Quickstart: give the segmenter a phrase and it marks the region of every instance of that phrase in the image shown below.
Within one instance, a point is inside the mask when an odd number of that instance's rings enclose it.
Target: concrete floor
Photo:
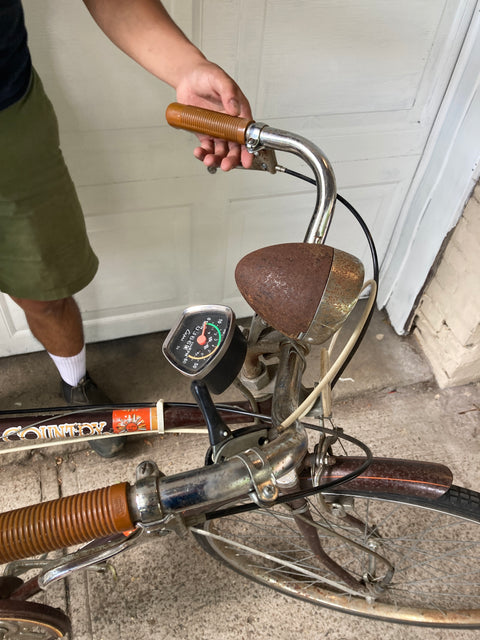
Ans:
[[[178,539],[172,535],[154,540],[113,560],[117,576],[86,571],[52,587],[40,600],[65,609],[73,620],[72,640],[127,640],[134,638],[180,640],[271,640],[356,640],[361,637],[402,640],[425,639],[454,640],[478,638],[478,631],[443,631],[406,627],[360,619],[303,604],[248,581],[219,565],[190,539]],[[368,443],[376,455],[423,458],[446,463],[453,469],[456,484],[479,488],[478,462],[480,451],[480,384],[439,391],[428,366],[411,337],[396,337],[381,313],[376,313],[368,336],[337,387],[335,415],[339,427]],[[133,479],[137,463],[151,457],[166,474],[202,464],[207,436],[195,434],[170,435],[134,438],[118,459],[106,462],[92,453],[86,443],[3,454],[0,467],[1,511],[43,500]],[[88,357],[90,373],[115,401],[124,402],[189,399],[188,384],[167,365],[161,354],[162,333],[88,345]],[[60,405],[59,385],[53,364],[44,353],[0,359],[0,410]]]

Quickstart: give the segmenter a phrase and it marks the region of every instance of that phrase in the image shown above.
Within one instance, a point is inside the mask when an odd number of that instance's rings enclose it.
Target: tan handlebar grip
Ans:
[[[28,557],[101,538],[114,533],[130,530],[134,527],[128,508],[127,493],[128,483],[121,483],[106,488],[66,497],[0,514],[0,564]]]
[[[167,121],[171,126],[182,129],[241,144],[245,144],[246,133],[248,126],[255,121],[245,118],[241,118],[218,112],[205,109],[198,107],[183,105],[179,103],[171,103],[166,110],[166,117]]]

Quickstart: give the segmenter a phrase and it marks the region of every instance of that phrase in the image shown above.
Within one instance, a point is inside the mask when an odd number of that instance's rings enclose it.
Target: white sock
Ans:
[[[68,384],[72,386],[77,386],[80,381],[86,374],[86,349],[84,345],[80,353],[71,357],[63,357],[54,355],[48,352],[56,366],[62,379]]]

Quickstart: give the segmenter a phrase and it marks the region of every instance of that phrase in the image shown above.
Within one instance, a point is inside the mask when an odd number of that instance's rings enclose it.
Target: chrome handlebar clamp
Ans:
[[[136,470],[135,497],[136,508],[140,521],[141,526],[147,527],[162,520],[164,516],[159,499],[158,484],[158,480],[162,475],[155,462],[149,460],[143,462],[138,465]]]
[[[136,526],[150,534],[154,533],[158,534],[167,533],[172,530],[181,537],[187,536],[188,530],[180,514],[174,513],[164,514],[160,500],[160,494],[158,484],[159,480],[166,476],[158,468],[155,462],[149,460],[139,464],[136,470],[135,495],[136,512],[139,519]]]
[[[276,482],[274,471],[268,460],[259,449],[250,449],[232,457],[239,459],[245,466],[249,474],[254,490],[250,495],[254,501],[260,506],[267,507],[272,505],[278,497],[278,489]]]

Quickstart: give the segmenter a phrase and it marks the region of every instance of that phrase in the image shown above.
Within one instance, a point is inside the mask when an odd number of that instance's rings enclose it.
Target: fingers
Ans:
[[[194,156],[201,161],[208,167],[219,167],[224,171],[228,171],[240,165],[246,168],[250,167],[253,159],[250,153],[243,147],[237,144],[216,139],[208,138],[201,136],[201,145],[194,150]]]
[[[253,154],[247,151],[246,147],[241,147],[241,164],[245,169],[249,169],[252,165],[253,161]]]
[[[223,171],[229,171],[237,166],[241,164],[241,148],[237,145],[231,145],[227,154],[221,162],[220,167]]]

